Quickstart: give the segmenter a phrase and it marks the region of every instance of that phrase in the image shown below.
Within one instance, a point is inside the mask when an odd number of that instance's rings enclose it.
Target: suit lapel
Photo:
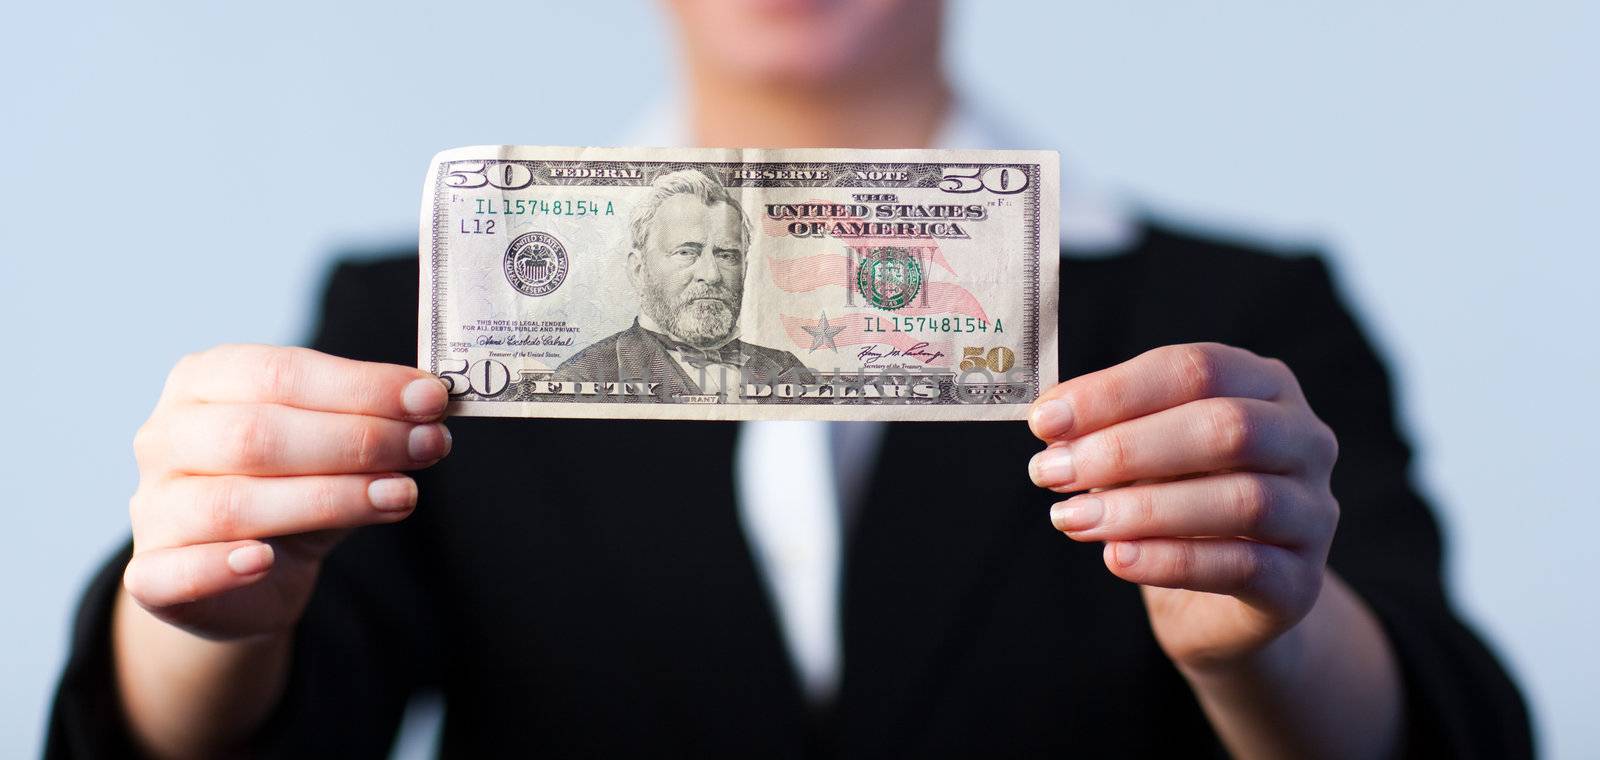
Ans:
[[[1029,458],[1043,447],[1021,422],[1000,423],[899,423],[890,425],[846,554],[843,607],[845,673],[839,706],[841,742],[851,756],[914,756],[940,700],[953,698],[948,689],[953,669],[983,662],[986,653],[970,651],[987,621],[998,586],[1007,582],[1015,549],[1027,530],[1047,530],[1047,506],[1055,497],[1032,486],[1024,469]],[[1138,285],[1124,270],[1138,265],[1135,256],[1090,261],[1062,260],[1060,378],[1067,379],[1127,358],[1128,309]],[[1106,283],[1129,282],[1133,292],[1103,292]]]
[[[1038,527],[1043,517],[1030,507],[1039,502],[1024,474],[1026,460],[1037,448],[1021,423],[893,423],[885,435],[880,462],[847,550],[843,619],[846,667],[840,704],[842,745],[859,756],[915,755],[920,728],[942,696],[951,665],[964,659],[973,636],[986,621],[995,586],[1004,580],[1012,547],[1026,526]]]
[[[637,677],[658,683],[659,703],[639,708],[665,711],[688,755],[794,758],[806,740],[805,709],[777,625],[738,521],[731,463],[736,426],[722,423],[634,421],[616,431],[629,441],[603,458],[613,480],[622,477],[633,497],[587,505],[588,518],[607,540],[600,543],[619,575],[615,586],[625,597],[616,601],[634,625],[633,635],[642,651]]]
[[[845,671],[834,721],[820,740],[860,757],[914,755],[941,700],[951,699],[952,670],[984,661],[971,647],[989,617],[997,588],[1008,579],[1015,547],[1025,530],[1041,528],[1048,497],[1026,481],[1025,463],[1041,446],[1020,423],[893,423],[884,436],[880,459],[845,551],[842,610]],[[636,497],[584,509],[608,556],[602,566],[616,568],[619,604],[640,645],[638,677],[658,683],[656,703],[640,707],[665,713],[693,754],[786,757],[816,741],[776,620],[738,521],[731,463],[736,426],[716,423],[630,422],[621,445],[609,445],[592,460],[596,482],[622,475]],[[1098,293],[1087,286],[1104,280],[1083,270],[1127,266],[1126,260],[1062,269],[1063,379],[1123,359],[1129,293]],[[664,377],[675,393],[694,387],[663,348],[636,326],[617,341],[618,365],[628,377]]]
[[[659,341],[650,337],[636,321],[633,327],[621,334],[616,342],[617,360],[621,379],[628,381],[658,381],[662,384],[656,388],[656,396],[667,399],[676,394],[696,394],[700,392],[698,385],[692,381]]]
[[[745,364],[741,373],[743,379],[748,382],[765,383],[774,383],[783,381],[782,369],[778,363],[760,352],[746,348],[741,351],[745,359]]]

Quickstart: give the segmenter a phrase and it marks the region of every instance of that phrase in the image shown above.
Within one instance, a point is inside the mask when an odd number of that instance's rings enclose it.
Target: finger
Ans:
[[[377,417],[311,411],[282,406],[259,404],[198,404],[182,409],[183,420],[165,425],[165,467],[181,473],[201,475],[243,474],[272,476],[390,472],[424,467],[447,455],[451,444],[448,431],[441,423],[416,424]]]
[[[159,609],[207,598],[255,583],[267,575],[276,558],[271,546],[258,541],[230,542],[157,549],[139,552],[131,559],[124,573],[124,586],[135,600],[147,609]]]
[[[1150,478],[1166,478],[1224,470],[1242,469],[1270,473],[1296,473],[1331,464],[1332,453],[1319,424],[1313,431],[1305,418],[1275,403],[1248,399],[1206,399],[1111,426],[1070,441],[1053,443],[1029,462],[1030,475],[1037,485],[1063,492],[1115,485]]]
[[[1281,606],[1301,597],[1302,584],[1313,582],[1307,568],[1309,564],[1288,549],[1239,539],[1146,539],[1106,543],[1103,559],[1108,569],[1118,577],[1138,584],[1236,596],[1250,602]]]
[[[417,501],[417,486],[411,478],[399,474],[284,477],[208,476],[178,478],[159,484],[134,499],[136,539],[141,547],[155,548],[282,536],[400,521],[409,515]]]
[[[346,359],[303,348],[256,345],[225,345],[183,358],[173,370],[163,397],[176,401],[281,404],[305,409],[418,421],[437,420],[444,412],[448,399],[444,384],[426,371],[411,367]]]
[[[1246,537],[1256,541],[1291,547],[1325,543],[1332,534],[1337,520],[1337,508],[1331,496],[1320,498],[1295,479],[1282,476],[1237,472],[1168,482],[1130,486],[1076,496],[1051,508],[1051,524],[1077,541],[1117,541],[1167,537]]]
[[[1279,360],[1263,358],[1245,350],[1212,342],[1159,347],[1115,366],[1068,380],[1047,391],[1034,405],[1029,417],[1030,428],[1037,437],[1047,441],[1075,437],[1119,423],[1204,398],[1233,397],[1272,400],[1287,394],[1298,395],[1298,385],[1292,373]]]

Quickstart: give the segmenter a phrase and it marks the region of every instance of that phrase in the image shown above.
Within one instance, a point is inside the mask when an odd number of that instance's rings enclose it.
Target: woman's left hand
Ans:
[[[1086,491],[1051,508],[1053,525],[1076,541],[1103,541],[1105,566],[1116,576],[1141,585],[1154,632],[1167,655],[1182,668],[1200,671],[1244,662],[1297,624],[1315,604],[1324,583],[1327,554],[1340,512],[1329,483],[1338,448],[1334,434],[1310,409],[1293,374],[1284,363],[1229,346],[1208,343],[1160,347],[1116,366],[1064,382],[1042,395],[1030,412],[1030,429],[1049,446],[1029,462],[1034,483],[1060,493]]]

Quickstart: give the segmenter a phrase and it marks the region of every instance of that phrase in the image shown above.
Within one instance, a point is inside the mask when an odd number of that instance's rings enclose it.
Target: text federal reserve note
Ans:
[[[450,150],[437,155],[429,168],[422,207],[419,364],[449,384],[453,415],[705,419],[952,420],[1021,419],[1033,400],[1056,381],[1059,184],[1057,154],[1043,151],[626,149],[488,146]]]

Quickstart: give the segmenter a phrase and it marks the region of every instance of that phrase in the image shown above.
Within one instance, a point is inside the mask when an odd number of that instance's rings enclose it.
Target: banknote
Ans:
[[[447,150],[433,158],[425,182],[420,229],[419,364],[449,386],[452,414],[474,416],[692,419],[943,420],[1020,420],[1031,402],[1057,380],[1059,168],[1057,154],[1047,151],[940,150],[593,148],[486,146]]]

